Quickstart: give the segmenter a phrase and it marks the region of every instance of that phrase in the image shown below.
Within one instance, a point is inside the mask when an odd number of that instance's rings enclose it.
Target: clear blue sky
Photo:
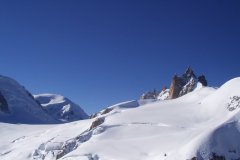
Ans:
[[[174,73],[182,73],[190,64],[198,75],[204,73],[212,86],[219,86],[231,78],[240,76],[240,0],[234,0],[210,0],[182,1],[162,0],[144,0],[100,0],[33,0],[25,1],[1,0],[0,7],[0,74],[12,77],[21,83],[32,93],[56,93],[63,94],[82,106],[88,113],[92,113],[112,104],[127,100],[136,99],[144,92],[153,88],[161,89],[163,85],[169,85]]]

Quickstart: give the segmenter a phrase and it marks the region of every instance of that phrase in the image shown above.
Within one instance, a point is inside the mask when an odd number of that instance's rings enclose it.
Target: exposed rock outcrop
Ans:
[[[107,108],[100,114],[103,115],[104,115],[112,111],[114,108]]]
[[[110,106],[105,109],[104,109],[99,112],[95,113],[90,116],[90,119],[98,117],[102,117],[103,115],[106,116],[108,114],[112,114],[117,113],[119,109],[123,109],[134,108],[139,107],[141,105],[145,105],[145,104],[153,102],[155,100],[129,100],[131,101],[127,101],[120,103]]]
[[[184,74],[183,74],[180,76],[176,75],[176,74],[173,76],[171,84],[169,89],[166,87],[163,88],[162,91],[158,92],[156,90],[147,92],[140,97],[140,99],[156,99],[160,100],[173,99],[180,97],[188,93],[193,91],[196,87],[198,82],[202,84],[202,86],[207,86],[208,84],[206,79],[204,75],[197,77],[191,67],[188,67]]]
[[[141,99],[157,99],[157,98],[159,94],[160,93],[155,90],[152,91],[150,91],[143,94],[140,98]]]
[[[198,81],[201,83],[202,83],[203,86],[207,86],[208,84],[206,79],[204,75],[202,75],[198,77]]]
[[[184,85],[184,83],[182,79],[176,75],[175,74],[172,80],[169,92],[169,99],[173,99],[179,97],[180,91],[181,93],[182,88]]]
[[[92,124],[89,129],[89,131],[92,130],[97,127],[103,123],[104,123],[105,119],[104,117],[99,117],[101,118],[96,118],[96,120],[92,122]]]
[[[181,76],[174,75],[170,88],[169,95],[169,99],[174,99],[184,95],[194,90],[198,81],[196,76],[193,71],[190,67],[188,67],[185,73]]]

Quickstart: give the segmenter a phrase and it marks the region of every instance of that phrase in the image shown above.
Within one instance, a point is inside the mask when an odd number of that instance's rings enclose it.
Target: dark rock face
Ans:
[[[204,75],[197,77],[191,67],[188,67],[184,74],[183,74],[180,76],[174,75],[169,89],[166,88],[168,87],[163,87],[162,91],[160,92],[155,91],[157,90],[147,92],[140,97],[140,99],[160,99],[158,100],[174,99],[180,97],[188,93],[193,91],[196,87],[198,82],[199,82],[203,85],[201,86],[207,86],[208,84],[206,79]]]
[[[170,92],[169,99],[174,99],[179,97],[179,94],[182,88],[182,87],[184,84],[183,80],[179,77],[178,78],[175,74],[174,76],[170,87]]]
[[[6,100],[0,91],[0,111],[7,113],[9,112],[8,104]]]
[[[206,79],[204,75],[202,75],[198,77],[198,81],[201,83],[202,83],[203,86],[207,86],[208,84]]]
[[[184,78],[191,78],[192,77],[196,79],[196,76],[191,68],[192,67],[188,67],[184,74],[181,76]]]
[[[92,114],[89,118],[92,119],[97,117],[101,115],[104,115],[112,111],[114,108],[107,108],[102,111],[97,113]]]
[[[93,121],[91,126],[90,126],[89,130],[93,130],[94,129],[103,123],[104,123],[105,119],[104,117],[99,117],[101,118],[98,118],[94,121]]]
[[[100,114],[102,115],[106,114],[112,111],[114,108],[107,108]]]
[[[95,113],[89,116],[91,117],[88,118],[92,119],[97,117],[98,115],[98,113]]]
[[[191,68],[189,67],[186,71],[182,76],[178,76],[176,75],[174,76],[170,87],[169,98],[170,99],[174,99],[184,95],[194,90],[195,87],[197,83],[197,79],[196,76]]]

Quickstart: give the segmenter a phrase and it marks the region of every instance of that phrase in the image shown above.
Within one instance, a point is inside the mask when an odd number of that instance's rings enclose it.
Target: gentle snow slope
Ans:
[[[0,136],[5,138],[0,139],[0,160],[18,159],[21,160],[29,159],[49,159],[53,160],[57,159],[66,160],[184,160],[196,157],[201,160],[208,160],[215,156],[223,156],[227,159],[236,159],[240,157],[240,133],[239,129],[240,107],[240,78],[236,78],[226,83],[220,88],[216,90],[209,87],[204,87],[175,100],[158,101],[143,105],[136,108],[110,107],[108,108],[114,108],[105,114],[98,114],[96,118],[67,124],[45,126],[19,125],[0,124]]]

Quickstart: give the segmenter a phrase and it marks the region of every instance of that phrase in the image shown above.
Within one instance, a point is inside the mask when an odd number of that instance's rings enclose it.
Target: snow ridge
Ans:
[[[43,108],[49,115],[62,122],[69,122],[79,120],[87,119],[88,117],[88,116],[83,110],[80,106],[74,103],[67,98],[63,97],[62,95],[52,94],[41,94],[37,95],[34,95],[35,100],[39,102],[43,107]]]

